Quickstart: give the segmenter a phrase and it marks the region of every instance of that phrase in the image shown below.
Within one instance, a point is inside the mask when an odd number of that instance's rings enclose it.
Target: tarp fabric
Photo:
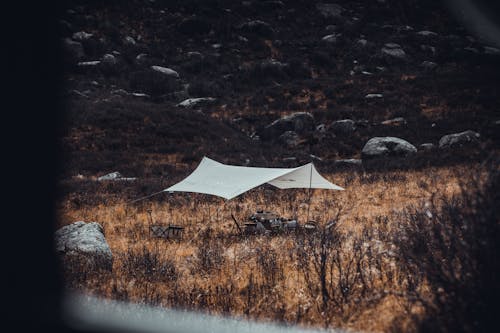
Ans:
[[[236,166],[223,164],[206,157],[204,157],[199,165],[190,175],[180,182],[164,190],[167,192],[191,192],[208,194],[218,196],[229,200],[260,185],[267,183],[272,185],[281,189],[298,188],[312,188],[336,190],[344,190],[343,188],[332,183],[327,180],[319,174],[312,163],[307,164],[296,168],[268,168]]]

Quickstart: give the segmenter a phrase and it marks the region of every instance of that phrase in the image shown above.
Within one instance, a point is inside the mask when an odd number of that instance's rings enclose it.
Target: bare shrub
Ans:
[[[203,274],[209,274],[218,270],[219,270],[225,261],[224,254],[224,248],[222,242],[213,237],[214,231],[210,228],[208,228],[200,235],[201,239],[201,243],[196,252],[196,264],[194,268],[197,272],[201,272]]]
[[[500,270],[500,262],[497,257],[500,252],[500,217],[498,211],[500,204],[500,172],[497,159],[489,164],[487,181],[483,183],[477,178],[462,185],[461,195],[448,199],[444,197],[433,197],[427,205],[408,209],[395,236],[394,241],[400,254],[398,263],[406,272],[406,288],[407,298],[425,307],[425,318],[416,318],[417,330],[424,331],[475,332],[486,331],[495,324],[500,290],[498,283],[498,274]]]
[[[168,282],[177,280],[179,274],[172,260],[161,258],[159,254],[151,251],[144,246],[139,254],[129,249],[123,257],[122,264],[122,270],[129,276],[151,282]]]
[[[283,260],[276,251],[269,247],[264,249],[258,248],[256,252],[257,258],[258,267],[259,267],[264,284],[271,289],[280,281],[284,279],[283,266]]]
[[[326,327],[335,321],[346,323],[358,316],[363,311],[378,304],[386,294],[377,288],[378,282],[382,281],[384,272],[384,262],[382,258],[382,251],[375,250],[372,240],[374,233],[367,228],[363,229],[361,236],[350,233],[341,232],[337,222],[340,214],[337,214],[336,218],[325,225],[319,227],[314,234],[306,234],[297,242],[297,251],[299,268],[303,274],[306,288],[313,299],[321,300],[316,303],[318,311],[323,318]]]

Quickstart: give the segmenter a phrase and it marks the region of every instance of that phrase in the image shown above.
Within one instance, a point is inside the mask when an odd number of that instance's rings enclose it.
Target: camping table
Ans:
[[[167,225],[169,226],[163,225],[155,224],[150,226],[150,230],[153,235],[159,238],[169,239],[172,238],[181,239],[183,234],[183,231],[184,227],[177,225]]]

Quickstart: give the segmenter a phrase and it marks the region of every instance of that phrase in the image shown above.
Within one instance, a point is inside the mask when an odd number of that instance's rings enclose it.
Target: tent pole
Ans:
[[[311,196],[312,178],[312,169],[313,165],[311,161],[310,174],[310,182],[309,187],[308,200],[307,217],[306,223],[309,222],[309,217],[311,201]]]

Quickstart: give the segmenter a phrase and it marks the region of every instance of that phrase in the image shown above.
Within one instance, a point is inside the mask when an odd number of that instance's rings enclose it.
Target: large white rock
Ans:
[[[78,263],[82,267],[63,267],[66,269],[99,269],[112,270],[113,256],[110,248],[104,236],[103,229],[99,223],[95,222],[86,223],[82,221],[79,221],[63,227],[55,232],[56,251],[60,254],[65,264],[73,264]]]
[[[375,158],[395,156],[398,157],[407,156],[413,154],[417,152],[417,148],[408,142],[402,139],[395,137],[374,137],[369,140],[365,145],[362,150],[362,158],[363,160]]]

